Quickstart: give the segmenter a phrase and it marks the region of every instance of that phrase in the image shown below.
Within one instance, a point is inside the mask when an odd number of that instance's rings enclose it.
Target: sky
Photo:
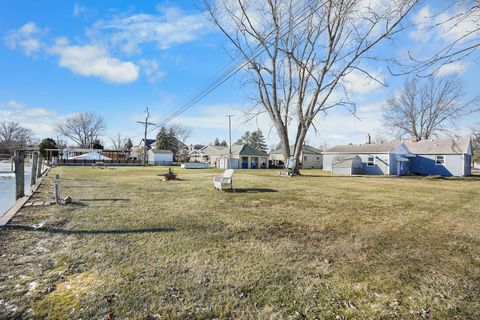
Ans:
[[[106,118],[107,128],[102,138],[106,147],[111,145],[109,138],[119,133],[138,144],[143,135],[143,127],[136,122],[144,120],[144,109],[149,107],[151,123],[161,123],[184,103],[188,97],[231,61],[232,49],[227,40],[206,18],[202,8],[187,0],[183,1],[31,1],[0,1],[0,117],[0,121],[15,121],[32,130],[36,138],[57,137],[55,125],[76,112],[92,111]],[[374,140],[384,138],[388,133],[382,125],[382,108],[387,98],[398,91],[406,76],[391,76],[385,65],[365,66],[384,80],[386,87],[353,74],[347,87],[357,108],[356,118],[340,107],[318,117],[316,121],[317,131],[311,130],[307,137],[307,143],[313,146],[362,143],[367,133],[371,134]],[[236,141],[246,130],[262,129],[270,146],[279,141],[269,119],[265,115],[249,122],[243,111],[251,105],[250,94],[243,85],[247,76],[244,72],[230,79],[184,113],[174,119],[171,123],[192,126],[193,132],[187,143],[209,144],[216,138],[228,141],[228,114],[232,114],[232,140]],[[409,27],[394,40],[379,47],[381,54],[387,56],[406,56],[408,51],[424,55],[447,42],[455,35],[453,31],[445,32],[427,30],[421,25],[434,8],[435,2],[424,1],[406,21]],[[480,65],[472,56],[441,68],[439,75],[446,76],[455,73],[462,81],[467,99],[480,95],[479,79]],[[480,122],[480,115],[476,114],[461,121],[455,130],[457,134],[468,134],[471,127]],[[149,138],[154,138],[156,130],[149,131]],[[454,15],[455,11],[443,13]]]

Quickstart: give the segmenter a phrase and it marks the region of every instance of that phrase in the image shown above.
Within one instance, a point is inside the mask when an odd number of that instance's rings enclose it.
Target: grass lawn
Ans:
[[[62,176],[62,196],[70,195],[74,201],[72,205],[22,209],[7,228],[0,231],[0,318],[96,319],[113,317],[121,319],[225,319],[346,319],[387,318],[480,319],[480,177],[451,179],[330,176],[320,170],[304,170],[304,176],[295,178],[278,177],[275,170],[237,170],[234,176],[235,194],[213,190],[212,179],[220,170],[175,170],[181,181],[160,182],[157,174],[166,172],[165,168],[118,168],[104,169],[63,167],[54,169],[35,197],[41,199],[51,198],[53,174]]]

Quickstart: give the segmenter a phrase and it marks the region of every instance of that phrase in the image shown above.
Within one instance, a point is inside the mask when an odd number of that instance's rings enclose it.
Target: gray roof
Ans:
[[[470,141],[470,137],[458,138],[460,139],[452,138],[447,138],[432,140],[421,140],[417,142],[405,142],[406,147],[411,153],[418,154],[463,154],[468,152]]]
[[[252,147],[248,145],[243,144],[241,145],[232,145],[231,150],[232,154],[234,155],[267,156],[268,156],[268,154],[262,151]],[[219,146],[215,146],[211,145],[213,146],[207,146],[201,150],[204,152],[206,148],[211,148],[219,155],[228,155],[229,153],[229,147]]]
[[[152,152],[156,154],[172,154],[174,153],[170,150],[164,150],[150,149],[149,152]]]
[[[332,167],[339,168],[352,168],[353,163],[354,165],[354,161],[356,158],[360,158],[357,156],[353,157],[335,157],[332,161]]]
[[[389,153],[399,145],[402,143],[400,142],[394,142],[390,143],[368,144],[352,145],[340,145],[330,148],[325,151],[327,153],[349,153],[353,154],[364,153]]]
[[[241,145],[233,145],[232,148],[232,154],[241,155],[246,155],[263,156],[267,156],[268,154],[262,151],[252,147],[248,145],[243,144]],[[229,150],[227,146],[226,154],[228,154]]]
[[[302,148],[302,153],[315,154],[321,154],[322,152],[321,150],[308,145],[304,145]],[[283,153],[281,148],[279,149],[277,149],[270,152],[270,154],[281,154]],[[291,152],[293,152],[294,148],[294,147],[292,144],[290,147]]]

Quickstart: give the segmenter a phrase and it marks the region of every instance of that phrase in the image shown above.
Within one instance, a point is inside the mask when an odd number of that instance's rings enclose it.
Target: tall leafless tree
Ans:
[[[472,139],[473,155],[472,159],[475,163],[479,163],[480,165],[480,123],[477,123],[476,128],[475,127],[472,131]]]
[[[449,0],[445,1],[440,1],[433,7],[426,4],[418,13],[417,30],[425,37],[433,36],[438,40],[437,43],[442,43],[439,38],[445,39],[439,49],[435,49],[432,54],[425,54],[425,50],[422,50],[421,57],[414,53],[409,53],[409,63],[401,62],[398,63],[402,68],[391,73],[397,74],[414,73],[423,76],[429,76],[435,73],[443,67],[461,60],[470,58],[473,60],[480,59],[479,53],[480,47],[480,0]]]
[[[0,123],[0,148],[7,152],[12,153],[15,149],[22,148],[26,146],[31,143],[33,138],[33,134],[32,130],[23,127],[18,124],[20,123],[9,121],[4,121]]]
[[[185,144],[187,139],[191,136],[193,132],[193,128],[186,125],[174,124],[169,127],[172,128],[177,138],[180,141]]]
[[[354,107],[345,91],[344,78],[353,72],[370,78],[374,81],[381,81],[365,68],[365,62],[370,61],[378,62],[380,57],[372,50],[384,40],[391,37],[402,29],[401,23],[418,1],[412,0],[373,1],[359,0],[328,0],[324,1],[272,0],[261,1],[249,0],[203,0],[212,21],[227,37],[236,50],[248,62],[248,70],[255,88],[255,106],[261,107],[259,112],[267,113],[273,124],[281,142],[283,155],[287,159],[292,153],[298,164],[302,146],[307,133],[312,127],[316,129],[314,121],[317,115],[337,106],[345,106],[354,113]],[[290,133],[293,138],[294,150],[290,150]],[[293,132],[289,133],[289,126],[293,128]],[[295,172],[299,174],[297,165]]]
[[[95,140],[99,139],[106,127],[104,118],[92,112],[80,112],[74,114],[61,123],[56,126],[59,133],[70,139],[82,148],[91,148]]]
[[[129,138],[123,137],[121,133],[118,133],[114,136],[109,138],[112,143],[114,150],[121,151],[123,151],[126,147],[126,146],[128,139]]]
[[[387,101],[386,105],[383,112],[383,117],[385,126],[391,129],[395,136],[399,138],[409,136],[416,140],[424,140],[443,133],[450,133],[458,120],[474,112],[479,110],[479,101],[478,97],[464,103],[464,95],[461,82],[457,77],[449,77],[437,78],[432,76],[427,79],[416,79],[408,81],[405,83],[399,94],[391,96]]]

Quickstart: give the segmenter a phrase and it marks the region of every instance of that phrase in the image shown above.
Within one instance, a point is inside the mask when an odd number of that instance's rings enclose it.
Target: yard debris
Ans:
[[[168,168],[168,173],[159,175],[161,177],[160,180],[161,181],[177,180],[177,176],[174,174],[172,169],[170,168]]]
[[[68,196],[64,198],[62,203],[65,205],[72,203],[72,198],[69,196]]]

